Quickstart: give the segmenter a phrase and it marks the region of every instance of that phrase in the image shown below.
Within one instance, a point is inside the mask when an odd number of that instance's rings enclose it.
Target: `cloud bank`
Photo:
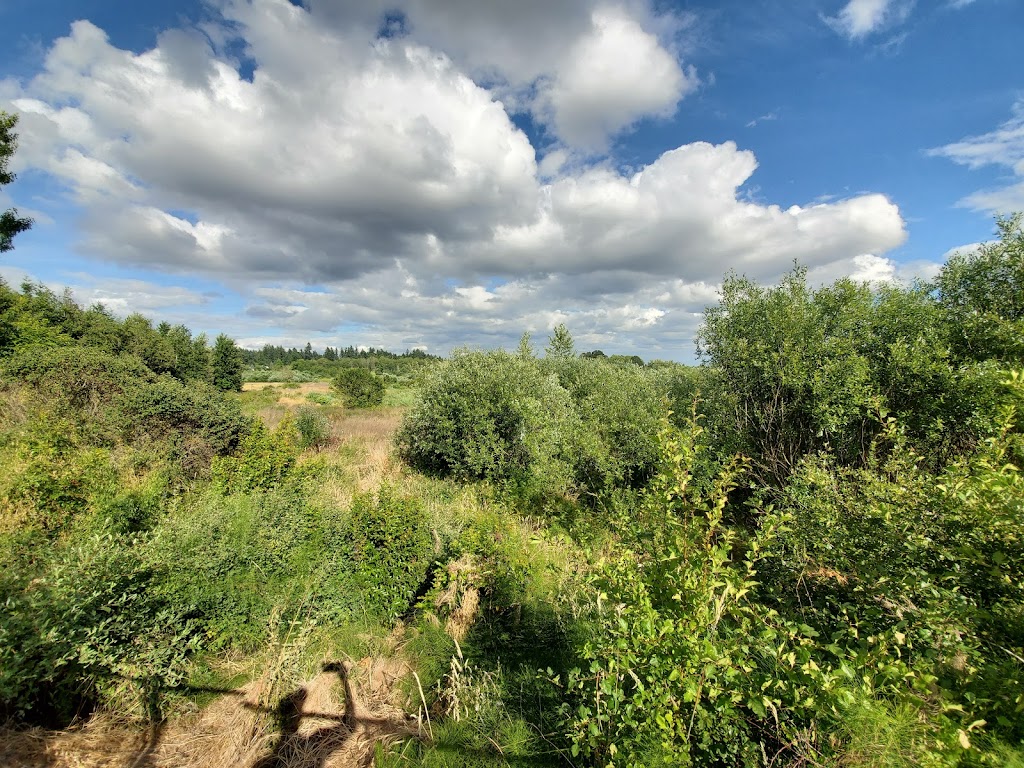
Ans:
[[[699,82],[678,42],[688,19],[660,14],[644,3],[529,2],[512,6],[448,0],[410,0],[397,6],[315,1],[307,11],[283,0],[223,2],[215,17],[201,25],[161,33],[154,48],[139,53],[117,49],[95,25],[81,20],[49,50],[43,71],[26,83],[3,83],[0,104],[21,112],[19,166],[56,177],[80,209],[79,248],[92,259],[212,281],[247,297],[234,333],[252,344],[273,338],[370,343],[444,351],[459,344],[512,344],[523,330],[540,332],[566,321],[582,345],[686,359],[700,310],[715,299],[715,286],[729,268],[772,280],[798,260],[825,274],[884,273],[895,268],[882,254],[905,241],[905,226],[896,204],[879,194],[865,194],[824,204],[783,207],[749,201],[743,187],[757,170],[756,157],[733,143],[690,143],[665,152],[640,170],[622,171],[607,152],[611,142],[638,122],[672,114]],[[547,139],[536,147],[515,122],[524,113],[537,122]]]

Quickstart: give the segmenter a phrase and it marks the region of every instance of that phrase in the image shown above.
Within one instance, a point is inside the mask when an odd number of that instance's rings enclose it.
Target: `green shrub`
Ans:
[[[542,373],[535,361],[500,352],[457,352],[450,360],[436,367],[426,382],[419,403],[408,413],[397,439],[403,458],[422,471],[465,479],[486,479],[516,484],[539,491],[558,491],[570,487],[574,444],[581,430],[568,393],[560,386],[556,378]]]
[[[4,573],[0,578],[0,598],[6,607],[0,614],[0,709],[6,715],[59,726],[88,711],[97,703],[126,690],[134,695],[139,715],[158,719],[160,691],[181,681],[187,656],[196,645],[194,627],[187,617],[185,604],[173,605],[159,598],[151,588],[156,573],[141,560],[134,539],[107,534],[77,542],[36,563],[36,572]]]
[[[110,463],[109,452],[103,449],[78,450],[71,446],[41,442],[35,442],[23,447],[25,464],[8,479],[6,488],[0,495],[0,510],[6,510],[15,519],[22,518],[29,527],[40,530],[50,537],[56,537],[67,531],[76,519],[95,509],[95,497],[115,484],[116,474]]]
[[[362,368],[342,368],[332,381],[332,387],[343,395],[347,404],[351,407],[362,408],[378,406],[383,402],[385,387],[383,382],[369,370]]]
[[[268,430],[261,422],[257,422],[245,437],[234,455],[215,458],[211,468],[214,484],[225,493],[232,493],[271,489],[281,483],[289,476],[297,457],[297,452],[292,435],[294,428],[292,421],[284,420],[275,431]]]
[[[226,496],[206,492],[161,521],[154,532],[149,555],[164,575],[158,588],[171,604],[194,606],[195,615],[214,645],[252,650],[265,642],[270,619],[275,608],[283,612],[286,621],[300,616],[316,561],[341,562],[335,553],[345,548],[341,527],[330,528],[330,517],[322,521],[307,504],[300,484],[287,483],[269,491]],[[325,601],[343,599],[337,596],[323,595]]]
[[[208,443],[214,454],[223,455],[233,452],[253,427],[253,422],[243,414],[237,402],[227,398],[207,383],[196,381],[183,383],[169,376],[163,376],[155,381],[128,389],[118,405],[124,432],[128,438],[137,439],[143,436],[158,440],[168,440],[177,445],[190,437],[200,437]]]
[[[1024,243],[1024,219],[1019,213],[1011,217],[997,219],[999,240],[981,245],[975,252],[954,254],[944,266],[934,282],[940,306],[945,314],[956,355],[969,360],[1001,359],[1017,363],[1024,361]]]
[[[295,425],[300,436],[299,449],[316,448],[321,448],[327,445],[331,439],[331,422],[320,409],[304,407],[298,410],[295,419]]]
[[[68,406],[95,418],[107,407],[126,392],[141,383],[155,381],[155,376],[137,357],[130,355],[116,355],[93,348],[68,346],[57,347],[23,346],[4,364],[3,371],[7,376],[26,382],[48,396],[55,397]]]
[[[582,424],[580,447],[575,453],[575,471],[578,485],[583,489],[595,493],[621,487],[639,488],[645,485],[655,471],[658,460],[658,430],[666,409],[654,377],[644,369],[631,364],[623,366],[600,360],[578,360],[571,394]]]
[[[425,587],[428,571],[434,559],[435,552],[426,514],[420,502],[414,498],[398,496],[391,488],[383,487],[375,498],[367,494],[357,496],[352,502],[347,539],[350,543],[354,581],[361,594],[362,604],[370,614],[382,618],[394,618],[409,610],[421,589]]]

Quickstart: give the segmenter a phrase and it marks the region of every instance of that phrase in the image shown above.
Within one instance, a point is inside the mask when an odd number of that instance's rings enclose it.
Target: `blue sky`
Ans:
[[[676,3],[647,0],[526,0],[515,4],[466,0],[316,0],[299,7],[282,0],[129,3],[97,0],[3,0],[0,16],[9,43],[0,51],[0,109],[20,113],[19,180],[0,192],[0,208],[15,205],[37,221],[0,263],[0,276],[15,284],[25,275],[123,313],[138,311],[208,331],[227,331],[245,344],[372,345],[446,352],[455,346],[513,346],[524,330],[542,339],[557,322],[566,322],[581,348],[690,361],[701,312],[730,268],[771,283],[799,259],[818,283],[846,275],[877,282],[930,276],[948,251],[990,238],[995,213],[1024,209],[1024,4],[1016,0],[766,0]]]

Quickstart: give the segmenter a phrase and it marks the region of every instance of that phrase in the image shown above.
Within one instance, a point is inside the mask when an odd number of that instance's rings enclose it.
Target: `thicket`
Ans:
[[[572,339],[563,327],[551,342],[558,347],[540,360],[527,349],[519,353],[460,351],[431,371],[423,386],[419,402],[408,415],[398,437],[399,451],[408,462],[424,472],[463,479],[489,480],[515,489],[526,500],[563,495],[582,496],[593,501],[614,488],[640,488],[655,469],[658,420],[664,409],[662,389],[655,375],[637,366],[619,366],[602,360],[577,357],[572,351]]]
[[[435,369],[399,437],[404,457],[423,471],[522,491],[593,501],[610,538],[584,579],[561,594],[574,607],[571,629],[546,641],[564,650],[546,670],[557,718],[534,717],[559,732],[571,760],[606,766],[698,765],[963,766],[1024,763],[1024,475],[1024,374],[1019,370],[1024,264],[1024,235],[1017,217],[999,221],[999,241],[950,260],[932,284],[873,287],[844,280],[815,289],[799,267],[771,288],[734,275],[725,280],[719,306],[708,308],[698,340],[703,362],[699,369],[614,366],[598,355],[578,356],[565,328],[557,329],[539,360],[525,339],[518,354],[461,352]],[[491,696],[507,703],[509,692],[493,664],[473,672],[495,686]],[[508,644],[494,653],[507,661],[517,656]],[[659,397],[671,399],[671,419]]]
[[[932,285],[876,290],[844,280],[814,291],[800,269],[771,289],[734,276],[725,281],[720,306],[709,309],[699,338],[706,365],[674,382],[677,396],[699,397],[662,436],[660,467],[640,506],[616,521],[622,544],[614,557],[598,564],[591,583],[595,600],[586,641],[578,646],[581,664],[553,677],[569,697],[562,712],[573,751],[600,765],[1018,765],[1024,757],[1024,593],[1021,589],[1024,522],[1024,386],[1013,342],[1024,288],[1020,218],[1000,221],[1000,240],[975,254],[954,257]]]

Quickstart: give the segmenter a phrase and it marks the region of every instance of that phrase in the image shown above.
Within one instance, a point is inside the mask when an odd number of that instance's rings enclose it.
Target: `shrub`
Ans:
[[[332,382],[332,387],[344,396],[347,404],[352,407],[363,408],[378,406],[383,402],[385,388],[383,382],[370,371],[362,368],[345,368],[339,371]]]
[[[579,437],[580,425],[569,396],[554,376],[543,375],[535,361],[500,352],[460,352],[436,368],[424,386],[420,401],[408,414],[397,438],[402,456],[421,471],[465,479],[485,479],[512,483],[542,491],[557,491],[570,485],[574,439]]]
[[[205,382],[191,381],[185,384],[169,376],[162,376],[156,381],[128,389],[118,405],[124,432],[128,436],[136,439],[144,435],[154,439],[180,443],[189,437],[201,436],[218,456],[233,452],[252,428],[253,422],[243,414],[237,402],[229,399]]]
[[[181,682],[188,653],[197,646],[193,624],[186,618],[184,604],[176,607],[159,598],[151,589],[155,573],[140,559],[134,539],[107,534],[75,543],[36,564],[37,572],[6,573],[0,576],[0,597],[6,604],[0,616],[0,708],[4,713],[52,725],[63,725],[122,688],[135,692],[140,715],[158,719],[160,689]]]
[[[155,376],[137,357],[130,355],[115,355],[88,347],[58,347],[24,346],[2,366],[6,375],[29,383],[39,391],[56,398],[65,404],[94,418],[126,392],[141,383],[155,381]]]
[[[424,509],[417,499],[397,495],[392,489],[383,486],[376,497],[366,494],[356,496],[353,500],[350,513],[348,539],[350,543],[355,583],[361,594],[363,605],[371,614],[384,618],[394,618],[406,612],[425,583],[428,570],[435,556],[433,543]]]
[[[618,487],[638,488],[646,484],[656,468],[658,459],[658,430],[666,409],[654,378],[644,369],[633,365],[621,366],[601,360],[579,360],[570,392],[582,423],[580,448],[575,452],[575,474],[580,487],[594,493]]]
[[[288,621],[304,610],[303,593],[309,590],[311,562],[343,563],[335,553],[347,550],[340,525],[332,527],[332,518],[321,519],[307,504],[300,485],[287,483],[269,491],[224,496],[216,493],[206,493],[164,519],[154,532],[148,555],[164,574],[157,589],[171,604],[193,606],[196,616],[214,645],[252,649],[265,642],[270,616],[277,607]],[[347,599],[343,596],[322,595],[324,603]],[[318,600],[316,617],[329,611]]]
[[[297,456],[291,433],[294,428],[291,420],[284,420],[275,431],[268,430],[261,422],[257,422],[242,441],[235,455],[220,457],[214,460],[212,467],[213,482],[225,493],[231,493],[270,489],[280,484],[287,478],[295,463]]]
[[[1024,219],[1020,213],[1011,217],[997,219],[999,240],[981,245],[974,253],[954,253],[935,280],[939,303],[946,314],[957,355],[963,358],[977,360],[996,358],[1017,362],[1024,360],[1024,248]]]
[[[320,448],[326,446],[331,440],[331,426],[330,421],[320,409],[304,407],[299,409],[295,419],[295,425],[300,437],[299,448],[303,450],[309,448]]]
[[[100,449],[76,451],[57,445],[37,443],[28,447],[25,465],[12,476],[7,490],[0,498],[0,509],[21,510],[28,525],[44,532],[51,537],[56,537],[69,528],[75,519],[94,509],[94,495],[114,484],[116,475],[110,463],[108,450]]]

